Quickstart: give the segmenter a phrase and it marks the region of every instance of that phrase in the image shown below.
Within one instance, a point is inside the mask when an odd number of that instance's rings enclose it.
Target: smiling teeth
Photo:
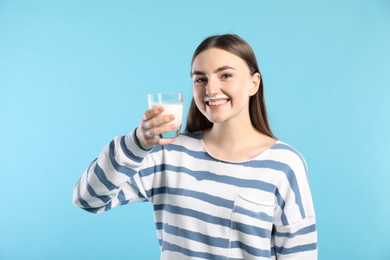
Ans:
[[[227,102],[227,100],[219,100],[215,101],[209,101],[209,105],[213,106],[220,105],[221,105]]]

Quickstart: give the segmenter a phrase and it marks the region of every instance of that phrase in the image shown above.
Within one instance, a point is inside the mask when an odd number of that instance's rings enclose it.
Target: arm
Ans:
[[[127,136],[117,137],[105,147],[97,159],[93,161],[87,170],[79,179],[74,188],[73,200],[75,205],[88,211],[95,213],[101,213],[119,205],[145,200],[147,196],[144,189],[139,175],[144,157],[150,152],[155,145],[160,145],[172,143],[175,139],[165,139],[155,138],[155,135],[171,130],[172,125],[165,125],[173,120],[172,115],[159,116],[163,111],[163,107],[156,107],[146,111],[136,131]]]
[[[131,202],[142,201],[146,198],[139,178],[138,173],[141,168],[143,160],[150,150],[145,150],[136,142],[135,135],[135,131],[129,135],[115,138],[105,147],[96,160],[93,161],[89,167],[79,179],[74,188],[73,201],[76,206],[94,213],[101,213],[119,205]]]
[[[316,221],[314,216],[309,216],[296,223],[293,223],[289,225],[281,226],[276,226],[274,231],[275,247],[275,252],[278,260],[302,260],[300,259],[314,260],[318,259],[317,252],[317,240]]]
[[[273,237],[274,251],[277,260],[298,260],[303,259],[310,260],[314,260],[318,259],[317,236],[316,222],[314,208],[306,171],[306,164],[303,158],[297,152],[287,160],[288,170],[286,176],[279,186],[279,191],[283,200],[278,203],[279,207],[276,211],[274,225]]]

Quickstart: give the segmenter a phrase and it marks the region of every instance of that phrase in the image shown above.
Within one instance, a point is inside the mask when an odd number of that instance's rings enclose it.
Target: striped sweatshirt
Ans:
[[[306,163],[301,155],[289,145],[280,141],[251,160],[243,162],[233,162],[220,160],[208,153],[204,145],[201,133],[181,134],[172,145],[156,146],[147,151],[140,146],[134,132],[128,135],[115,137],[92,163],[75,185],[73,199],[75,205],[92,213],[102,213],[117,206],[146,200],[153,204],[156,230],[161,252],[161,259],[168,260],[193,259],[290,259],[308,260],[317,259],[317,236],[315,214],[307,177]]]

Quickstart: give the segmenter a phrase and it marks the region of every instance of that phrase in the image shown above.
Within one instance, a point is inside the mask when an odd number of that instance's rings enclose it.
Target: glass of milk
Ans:
[[[160,134],[159,138],[174,138],[180,135],[181,125],[182,125],[183,109],[183,92],[165,92],[159,93],[148,94],[148,102],[149,108],[157,106],[161,106],[165,108],[161,115],[163,116],[169,114],[173,114],[176,118],[171,122],[166,124],[174,124],[178,127],[172,131]]]

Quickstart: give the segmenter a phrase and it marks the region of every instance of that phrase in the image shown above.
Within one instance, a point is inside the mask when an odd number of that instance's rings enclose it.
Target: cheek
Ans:
[[[251,81],[247,79],[243,79],[240,83],[239,85],[241,86],[240,91],[239,91],[243,98],[244,97],[248,97],[248,99],[251,93],[252,88],[253,90],[253,85],[252,81]]]

